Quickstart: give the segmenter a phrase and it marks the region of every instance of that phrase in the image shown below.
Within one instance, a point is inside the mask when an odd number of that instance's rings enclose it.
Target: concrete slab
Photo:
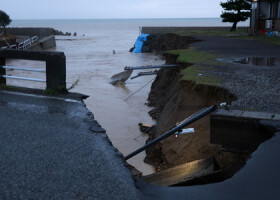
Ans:
[[[183,187],[165,187],[157,186],[145,183],[139,180],[137,184],[139,189],[143,191],[144,195],[143,199],[147,200],[152,199],[158,199],[167,200],[171,199],[182,200],[190,199],[195,200],[237,200],[246,200],[250,199],[257,200],[263,200],[265,199],[276,200],[280,199],[280,192],[279,188],[280,172],[279,174],[280,162],[279,156],[280,152],[280,132],[277,132],[273,138],[261,144],[257,151],[253,154],[251,159],[249,159],[245,167],[238,172],[233,178],[220,183],[197,186]]]
[[[249,118],[259,120],[276,120],[280,121],[280,114],[276,113],[272,113],[262,112],[253,111],[235,110],[231,110],[219,109],[212,115],[219,115],[235,117],[245,118]]]
[[[0,91],[0,166],[0,199],[138,199],[142,195],[135,187],[131,172],[124,165],[125,163],[121,155],[111,144],[106,134],[102,133],[100,126],[94,119],[92,113],[90,113],[82,102],[75,99],[68,99],[40,96],[29,95],[20,93],[6,92]]]
[[[199,177],[206,176],[213,173],[217,170],[217,167],[214,158],[206,158],[208,159],[203,159],[195,161],[178,166],[164,170],[160,172],[143,177],[142,178],[143,181],[153,184],[157,185],[166,186],[178,185],[178,184],[182,185],[187,182]]]
[[[259,123],[261,120],[272,121],[280,121],[280,114],[261,112],[246,111],[236,110],[227,110],[221,109],[211,115],[211,127],[210,142],[214,144],[220,144],[228,148],[237,149],[241,149],[244,151],[253,152],[258,146],[261,143],[272,136],[271,132],[266,131],[260,127]]]
[[[55,36],[53,35],[49,36],[43,38],[38,41],[38,42],[40,46],[43,50],[47,50],[53,48],[57,47],[56,46]]]

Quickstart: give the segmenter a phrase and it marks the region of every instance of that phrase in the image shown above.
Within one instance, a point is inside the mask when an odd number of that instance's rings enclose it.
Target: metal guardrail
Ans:
[[[0,49],[0,85],[6,85],[6,79],[16,79],[32,81],[46,82],[46,88],[57,91],[66,91],[66,60],[65,56],[63,52],[58,52],[36,51],[31,51],[8,49]],[[46,63],[45,69],[35,69],[22,67],[10,66],[6,66],[6,59],[16,59],[31,60],[42,61]],[[7,69],[26,71],[30,71],[34,72],[45,73],[46,77],[45,80],[35,78],[31,78],[16,76],[11,76],[6,74]],[[32,38],[35,40],[37,38]]]
[[[172,135],[177,133],[178,132],[182,131],[183,128],[191,124],[201,118],[212,112],[214,112],[217,108],[217,106],[215,105],[203,109],[194,114],[183,121],[178,125],[162,135],[155,139],[149,143],[136,150],[123,158],[125,158],[125,160],[127,160],[145,150],[151,146]]]
[[[5,69],[19,70],[24,71],[40,72],[45,73],[46,71],[47,70],[38,69],[34,69],[21,67],[5,66],[0,66],[0,68]],[[15,79],[22,80],[33,81],[42,82],[46,82],[46,80],[39,79],[33,78],[20,77],[16,76],[4,75],[2,75],[0,76],[6,79]]]
[[[27,68],[19,67],[5,66],[0,66],[5,69],[20,70],[26,71],[41,72],[46,72],[46,70],[42,69],[35,69]]]
[[[1,77],[8,79],[7,78],[13,79],[24,80],[30,81],[43,82],[47,82],[45,80],[32,78],[28,78],[15,76],[2,75]]]
[[[16,44],[10,45],[4,37],[2,40],[6,41],[7,46],[1,47],[3,49],[8,49],[6,48],[22,50],[27,49],[27,48],[32,46],[34,43],[38,41],[39,37],[38,36],[34,36],[30,39],[28,39],[18,44]]]

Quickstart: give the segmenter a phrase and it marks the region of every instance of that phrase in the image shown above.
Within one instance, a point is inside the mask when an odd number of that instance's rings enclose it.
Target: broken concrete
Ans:
[[[143,177],[142,178],[144,181],[153,184],[157,185],[166,186],[183,185],[188,182],[199,177],[200,178],[207,175],[212,174],[217,171],[218,167],[217,168],[216,162],[214,158],[209,158],[207,159],[203,159],[191,162],[178,166],[164,170],[160,172]]]
[[[271,113],[234,110],[227,110],[221,109],[211,115],[211,127],[210,142],[214,144],[220,144],[227,148],[231,148],[237,150],[243,151],[250,152],[254,151],[261,143],[272,136],[271,132],[264,131],[264,129],[260,128],[260,121],[264,120],[269,121],[280,121],[280,115]]]

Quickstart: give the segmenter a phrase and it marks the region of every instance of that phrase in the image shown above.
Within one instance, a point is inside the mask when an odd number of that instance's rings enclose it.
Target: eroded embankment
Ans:
[[[153,118],[157,120],[157,124],[149,138],[151,140],[159,136],[174,126],[179,122],[201,109],[210,105],[219,104],[222,102],[226,102],[230,103],[234,98],[227,90],[213,86],[197,85],[190,81],[180,81],[180,70],[165,70],[160,73],[153,84],[149,98],[149,105],[157,107],[150,112],[150,113]],[[195,129],[195,133],[187,135],[181,135],[177,137],[172,136],[162,141],[154,147],[148,150],[145,161],[153,165],[158,169],[164,169],[200,159],[211,157],[215,157],[220,168],[224,170],[227,177],[230,176],[244,164],[249,155],[229,152],[223,152],[220,145],[210,144],[210,117],[209,115],[189,126]]]
[[[152,34],[147,37],[147,41],[143,44],[142,52],[146,53],[149,52],[162,52],[167,50],[180,49],[184,49],[188,48],[189,44],[190,44],[201,41],[202,40],[195,39],[194,37],[186,36],[180,36],[176,34],[172,33],[168,33],[166,34]]]
[[[157,120],[157,124],[150,135],[149,140],[156,138],[173,127],[179,122],[201,109],[210,105],[218,105],[223,102],[227,102],[229,104],[235,99],[234,95],[230,93],[225,89],[216,86],[206,85],[198,85],[194,82],[189,80],[182,80],[183,72],[182,68],[178,69],[161,70],[153,84],[149,96],[149,105],[156,107],[149,112],[153,118]],[[147,155],[145,162],[153,165],[159,170],[165,169],[189,162],[204,158],[215,157],[218,166],[223,170],[222,177],[227,178],[231,176],[243,166],[248,158],[250,154],[226,152],[222,151],[222,147],[219,145],[210,144],[210,117],[209,115],[189,126],[195,129],[195,133],[186,135],[172,136],[164,140],[147,150]],[[168,64],[177,62],[177,56],[167,55],[165,60]],[[190,66],[190,64],[180,63],[183,68]]]

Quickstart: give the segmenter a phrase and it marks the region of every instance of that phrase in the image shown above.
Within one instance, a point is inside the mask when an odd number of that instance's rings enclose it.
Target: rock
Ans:
[[[69,32],[64,33],[61,31],[54,29],[53,30],[53,34],[56,35],[67,36],[71,36],[71,33]]]
[[[133,52],[134,48],[135,50],[135,44],[134,47],[132,47],[129,51],[129,52]]]
[[[151,129],[153,125],[151,124],[147,124],[139,123],[138,125],[140,129],[141,132],[145,133],[149,133],[149,132]]]

